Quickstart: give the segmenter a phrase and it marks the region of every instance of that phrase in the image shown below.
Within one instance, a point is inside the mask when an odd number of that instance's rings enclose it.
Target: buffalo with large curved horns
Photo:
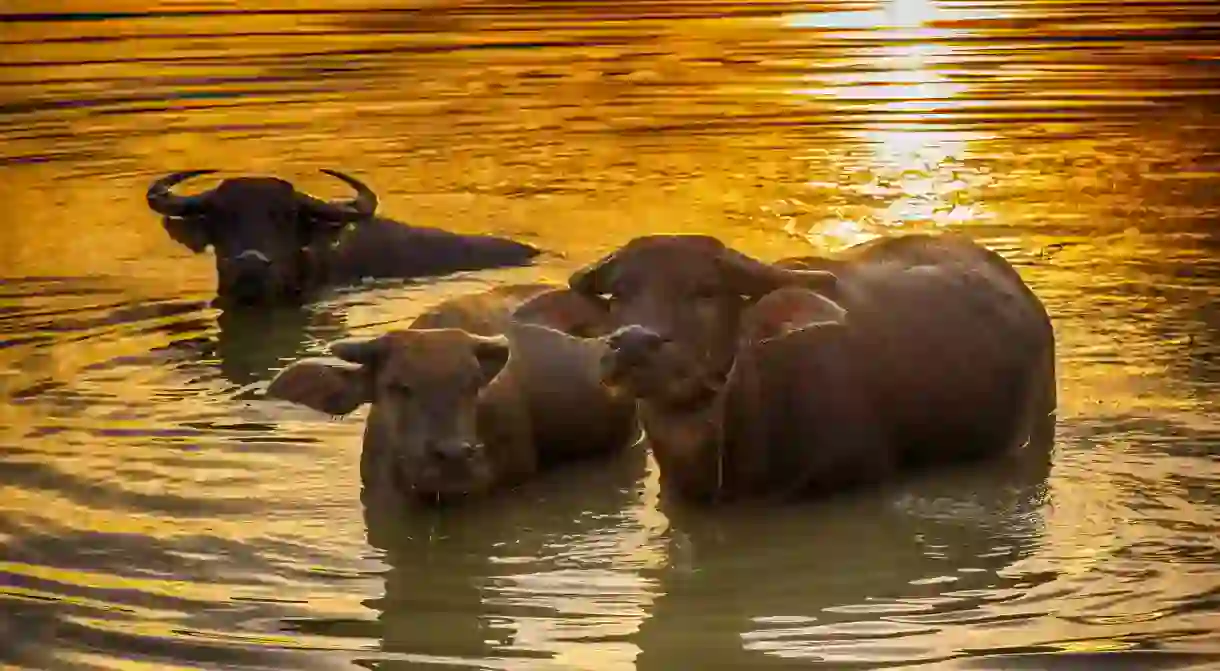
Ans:
[[[198,254],[212,246],[216,260],[219,302],[233,304],[305,303],[322,287],[356,283],[365,278],[408,278],[443,275],[452,272],[525,265],[541,252],[530,245],[495,236],[460,234],[439,229],[410,226],[375,215],[379,199],[369,187],[357,179],[336,170],[320,170],[350,186],[356,193],[350,200],[326,201],[301,192],[286,180],[269,177],[243,177],[224,179],[216,188],[194,195],[174,194],[173,188],[189,179],[214,173],[212,169],[170,173],[152,182],[147,192],[148,207],[164,217],[164,226],[172,238]]]

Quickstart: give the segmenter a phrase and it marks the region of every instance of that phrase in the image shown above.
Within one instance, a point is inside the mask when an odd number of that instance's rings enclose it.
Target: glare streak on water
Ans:
[[[382,2],[378,0],[179,2],[9,0],[0,36],[0,376],[0,663],[25,668],[405,668],[587,669],[936,667],[1185,668],[1220,661],[1217,643],[1220,348],[1220,126],[1217,121],[1220,20],[1209,1],[1086,2],[905,0],[796,2]],[[511,280],[556,279],[633,235],[656,231],[712,233],[766,259],[808,253],[890,233],[948,228],[970,231],[1012,260],[1052,311],[1058,339],[1061,416],[1054,464],[1022,473],[981,468],[817,503],[700,515],[659,506],[655,466],[638,452],[605,467],[565,472],[498,500],[456,511],[363,510],[358,497],[361,411],[340,421],[258,399],[274,371],[340,337],[378,333],[442,299]],[[279,175],[320,196],[341,193],[317,168],[342,168],[376,188],[385,214],[413,222],[519,236],[558,252],[536,267],[342,291],[309,308],[238,317],[210,307],[213,266],[169,241],[143,202],[148,181],[166,171],[202,167]]]

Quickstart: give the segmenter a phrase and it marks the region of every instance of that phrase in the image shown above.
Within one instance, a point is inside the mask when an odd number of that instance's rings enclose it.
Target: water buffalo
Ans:
[[[223,180],[216,188],[193,196],[175,195],[171,188],[187,179],[215,172],[209,169],[171,173],[153,182],[147,192],[148,207],[164,217],[164,226],[172,238],[198,254],[211,245],[215,255],[218,280],[218,303],[236,304],[305,303],[319,287],[351,284],[366,278],[407,278],[442,275],[451,272],[526,265],[541,251],[529,245],[495,236],[459,234],[438,229],[410,226],[374,215],[379,201],[373,191],[357,179],[334,170],[321,170],[351,186],[357,194],[349,201],[328,202],[297,191],[289,181],[269,177],[242,177]]]
[[[367,402],[371,407],[366,421],[361,469],[366,493],[400,493],[412,498],[442,502],[517,484],[551,466],[585,457],[614,453],[631,444],[638,432],[633,398],[613,396],[600,382],[599,363],[607,348],[601,339],[575,337],[559,329],[572,326],[571,306],[584,300],[567,289],[541,286],[536,289],[519,286],[454,299],[418,317],[407,329],[391,331],[373,339],[339,341],[329,349],[341,361],[301,360],[285,368],[271,381],[266,395],[335,415],[346,415]],[[511,315],[520,306],[530,321]]]
[[[603,301],[610,333],[603,380],[637,397],[641,420],[662,474],[663,489],[695,501],[810,495],[882,479],[906,470],[1000,454],[1034,439],[1043,445],[1056,405],[1054,332],[1043,305],[1004,258],[960,235],[911,235],[873,240],[833,258],[808,257],[771,264],[760,262],[705,236],[653,236],[638,238],[569,278],[574,291]]]

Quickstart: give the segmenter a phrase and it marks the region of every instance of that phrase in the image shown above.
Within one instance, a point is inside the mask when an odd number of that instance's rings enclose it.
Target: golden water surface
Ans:
[[[544,669],[1215,668],[1220,658],[1220,16],[1207,0],[562,1],[205,0],[5,0],[0,40],[0,666],[37,669]],[[655,465],[638,452],[609,467],[572,470],[491,502],[450,511],[365,511],[358,501],[361,413],[339,421],[259,398],[275,370],[337,337],[373,334],[446,297],[506,281],[556,279],[635,234],[709,232],[764,258],[811,253],[894,231],[965,229],[1007,255],[1049,306],[1059,337],[1062,419],[1049,472],[1002,472],[985,468],[807,505],[680,515],[658,505]],[[410,222],[513,235],[553,251],[537,266],[338,292],[311,308],[237,317],[212,309],[213,261],[174,244],[143,204],[147,182],[168,170],[211,167],[233,174],[276,173],[321,196],[344,192],[318,168],[351,171],[380,192],[384,213]]]

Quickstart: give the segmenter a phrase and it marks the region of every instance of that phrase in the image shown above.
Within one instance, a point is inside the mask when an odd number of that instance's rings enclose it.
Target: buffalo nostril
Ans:
[[[236,256],[234,260],[240,264],[248,266],[261,265],[265,266],[270,264],[270,259],[262,252],[258,250],[246,250]]]
[[[230,281],[236,290],[251,291],[260,291],[268,278],[268,274],[271,264],[266,255],[256,250],[248,250],[231,258],[227,268]]]
[[[643,326],[631,325],[617,330],[607,338],[607,343],[610,349],[628,356],[638,356],[654,352],[669,340],[665,337]]]
[[[442,462],[463,462],[473,459],[477,451],[477,446],[469,442],[458,442],[454,443],[434,443],[428,446],[428,454],[435,459]]]

